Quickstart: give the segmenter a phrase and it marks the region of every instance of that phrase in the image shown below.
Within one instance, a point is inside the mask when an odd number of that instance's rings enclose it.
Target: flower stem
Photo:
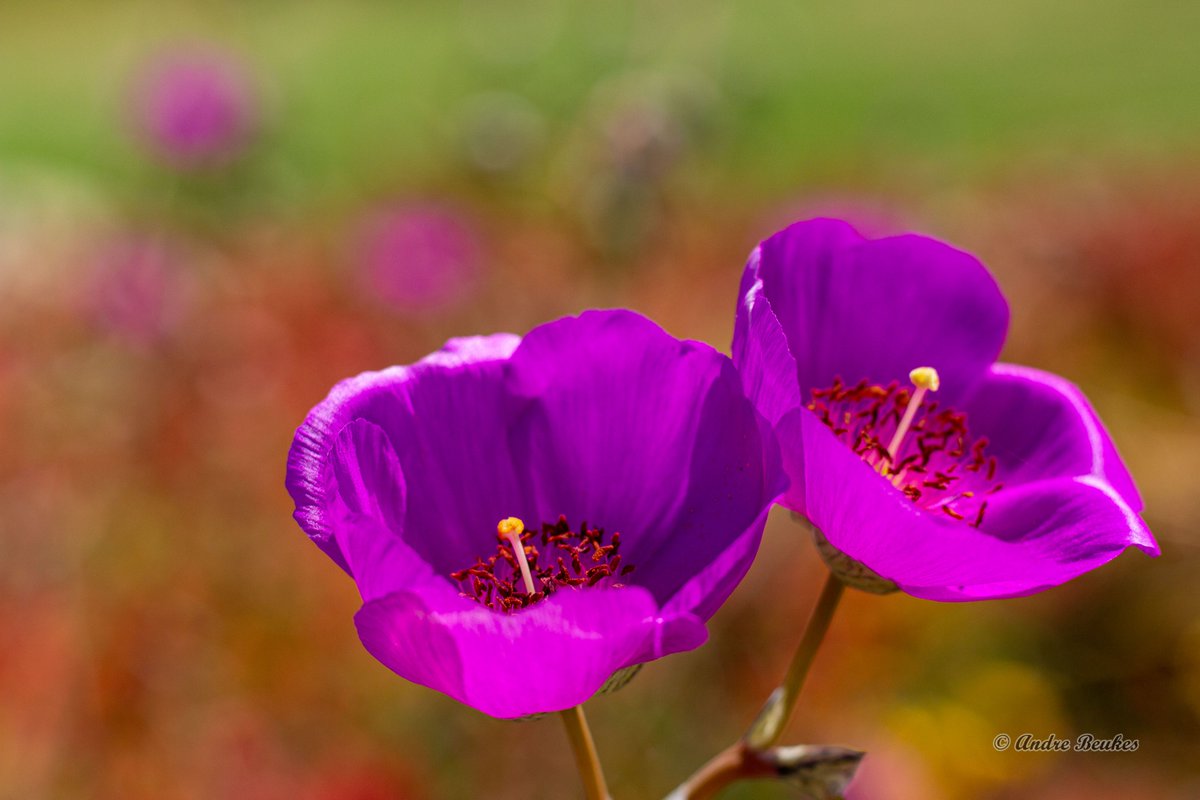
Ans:
[[[707,800],[716,796],[721,789],[742,779],[762,776],[762,772],[754,768],[756,764],[743,743],[739,741],[716,755],[675,790],[666,800]]]
[[[781,737],[794,709],[804,682],[818,650],[825,636],[844,590],[844,584],[835,574],[829,573],[816,605],[811,614],[801,640],[792,658],[783,682],[769,700],[745,737],[746,744],[754,750],[763,750],[777,743]]]
[[[609,800],[606,784],[595,746],[582,706],[580,705],[560,712],[584,787],[586,800]]]
[[[670,795],[665,800],[712,800],[728,785],[743,780],[773,778],[798,787],[807,798],[840,798],[853,778],[865,753],[844,747],[801,745],[758,751],[748,748],[744,742],[738,742],[721,752]]]
[[[712,797],[721,789],[739,780],[762,776],[771,772],[764,769],[764,756],[770,755],[769,749],[778,742],[793,711],[805,678],[828,629],[843,592],[844,583],[831,572],[827,578],[781,686],[775,690],[743,738],[712,758],[671,794],[667,800],[699,800]]]

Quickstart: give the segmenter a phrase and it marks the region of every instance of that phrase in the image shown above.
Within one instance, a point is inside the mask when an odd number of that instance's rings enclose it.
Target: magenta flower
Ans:
[[[1157,556],[1158,546],[1139,515],[1143,503],[1107,432],[1082,393],[1064,379],[1030,368],[994,363],[1006,335],[1009,308],[993,278],[976,258],[932,239],[913,235],[867,240],[842,221],[816,220],[795,224],[761,243],[751,256],[743,277],[732,352],[750,398],[776,429],[790,485],[782,504],[812,521],[827,561],[870,582],[887,582],[918,598],[953,601],[1021,596],[1055,586],[1111,560],[1130,545]]]
[[[140,136],[156,156],[175,168],[189,170],[224,166],[242,154],[257,126],[257,104],[249,77],[244,68],[229,56],[216,50],[198,48],[172,54],[150,64],[139,80],[134,98],[135,122]]]
[[[440,204],[399,204],[374,213],[362,226],[358,244],[358,258],[362,271],[362,279],[368,292],[384,303],[402,311],[417,311],[446,306],[454,302],[468,289],[478,273],[481,249],[473,227],[463,215]]]
[[[178,323],[190,304],[189,286],[174,250],[157,235],[130,233],[100,244],[90,276],[84,282],[79,304],[85,316],[96,326],[138,348],[145,348],[167,336]]]
[[[299,428],[289,456],[287,481],[301,529],[353,577],[365,602],[355,619],[366,650],[395,672],[499,718],[572,708],[590,697],[618,670],[703,644],[706,622],[742,578],[757,550],[768,509],[784,485],[769,429],[744,397],[733,363],[704,344],[675,340],[651,322],[631,312],[604,310],[539,326],[523,338],[507,334],[451,340],[444,349],[410,366],[364,374],[340,383]]]

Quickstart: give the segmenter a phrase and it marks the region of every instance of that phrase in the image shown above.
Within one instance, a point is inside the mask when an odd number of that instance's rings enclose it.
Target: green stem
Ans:
[[[702,800],[713,797],[723,788],[740,780],[771,774],[764,759],[767,752],[780,739],[793,712],[803,684],[828,629],[843,592],[844,584],[835,574],[830,572],[809,619],[801,640],[793,656],[782,684],[773,693],[743,738],[712,758],[669,796],[668,800]]]
[[[810,616],[802,638],[792,658],[783,682],[770,699],[745,737],[746,744],[752,749],[763,750],[777,743],[781,737],[793,712],[802,687],[819,648],[825,636],[844,590],[844,584],[835,574],[829,573],[817,602]]]
[[[572,748],[587,800],[610,800],[594,742],[581,705],[560,712]]]

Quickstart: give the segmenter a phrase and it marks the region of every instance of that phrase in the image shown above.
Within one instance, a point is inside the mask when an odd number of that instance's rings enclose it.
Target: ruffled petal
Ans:
[[[411,547],[442,573],[457,569],[490,546],[490,533],[516,493],[500,395],[504,361],[521,340],[509,333],[451,340],[444,349],[412,365],[363,374],[339,383],[298,429],[288,458],[287,487],[296,504],[295,518],[308,535],[343,568],[349,567],[335,535],[336,521],[347,501],[338,494],[345,486],[335,477],[331,455],[339,434],[351,421],[364,420],[377,427],[387,439],[404,480],[407,498],[402,535]]]
[[[987,452],[999,459],[1001,478],[1007,486],[1054,477],[1093,476],[1108,483],[1133,511],[1140,512],[1144,505],[1129,472],[1122,461],[1110,436],[1083,393],[1071,383],[1055,375],[1031,368],[997,363],[963,404],[971,435],[988,437]]]
[[[742,393],[739,377],[730,360],[704,344],[674,339],[652,322],[629,311],[590,312],[532,330],[509,362],[508,391],[514,402],[510,446],[518,461],[526,497],[535,498],[539,519],[551,520],[562,514],[622,534],[622,557],[636,568],[627,581],[648,588],[661,604],[716,560],[748,529],[759,527],[747,541],[756,547],[762,513],[781,489],[782,476],[776,462],[763,456],[774,445],[760,428],[759,417]]]
[[[980,600],[1026,595],[1063,583],[1114,558],[1129,545],[1155,555],[1158,549],[1141,519],[1109,485],[1095,478],[1066,478],[1036,482],[994,494],[981,530],[917,507],[849,449],[812,413],[802,409],[786,416],[778,428],[787,462],[799,458],[805,462],[807,481],[802,491],[792,486],[784,504],[806,515],[835,548],[899,585],[904,592],[922,598],[946,601]]]
[[[751,253],[750,261],[743,276],[731,349],[732,357],[742,379],[744,391],[762,415],[773,425],[786,413],[802,404],[797,377],[797,364],[790,352],[785,334],[765,292],[759,272],[760,248]]]
[[[354,579],[364,600],[369,600],[400,589],[427,582],[434,577],[430,566],[404,542],[401,535],[406,504],[406,485],[394,450],[382,429],[360,418],[346,425],[336,438],[329,464],[336,490],[325,493],[331,502],[326,515],[332,526],[332,537],[348,571]]]
[[[329,462],[336,491],[327,494],[331,501],[329,510],[339,522],[366,517],[375,520],[384,528],[396,534],[402,530],[404,513],[406,509],[406,484],[395,451],[382,428],[364,419],[358,419],[347,424],[337,435]],[[335,533],[341,524],[334,524]]]
[[[941,373],[943,397],[951,403],[965,393],[998,356],[1008,328],[1008,307],[994,279],[977,258],[933,239],[912,234],[867,241],[842,221],[814,220],[795,224],[761,243],[757,259],[752,257],[747,271],[757,270],[765,294],[781,324],[797,366],[800,397],[807,399],[812,389],[830,386],[837,376],[852,384],[863,378],[878,384],[907,379],[908,372],[916,366],[933,366]]]
[[[662,617],[648,591],[634,587],[563,592],[516,615],[500,615],[466,600],[400,592],[366,603],[355,617],[359,635],[367,651],[403,678],[436,690],[494,717],[513,718],[570,708],[587,700],[619,669],[703,644],[706,634],[702,622],[687,616]]]

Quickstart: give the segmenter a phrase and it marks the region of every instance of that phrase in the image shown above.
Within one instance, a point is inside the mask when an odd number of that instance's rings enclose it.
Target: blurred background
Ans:
[[[959,606],[849,593],[811,678],[788,739],[851,744],[871,751],[852,795],[857,800],[1200,798],[1200,549],[1200,51],[1200,4],[1178,0],[1082,2],[682,2],[210,2],[5,0],[0,22],[0,798],[165,798],[565,798],[579,790],[558,721],[500,723],[391,675],[358,645],[351,619],[359,603],[352,583],[299,533],[282,482],[292,430],[339,378],[417,359],[453,335],[525,329],[589,306],[632,306],[676,333],[727,349],[740,267],[756,242],[793,218],[846,216],[871,235],[918,229],[975,252],[995,270],[1015,312],[1005,358],[1066,374],[1092,397],[1139,481],[1163,558],[1129,553],[1107,567],[1035,598]],[[809,540],[785,515],[774,516],[752,574],[711,624],[711,645],[649,666],[627,689],[589,704],[593,726],[617,798],[659,797],[743,729],[780,676],[824,574]],[[998,732],[1139,738],[1140,750],[1124,754],[995,753]],[[786,798],[778,786],[746,784],[729,798]]]

